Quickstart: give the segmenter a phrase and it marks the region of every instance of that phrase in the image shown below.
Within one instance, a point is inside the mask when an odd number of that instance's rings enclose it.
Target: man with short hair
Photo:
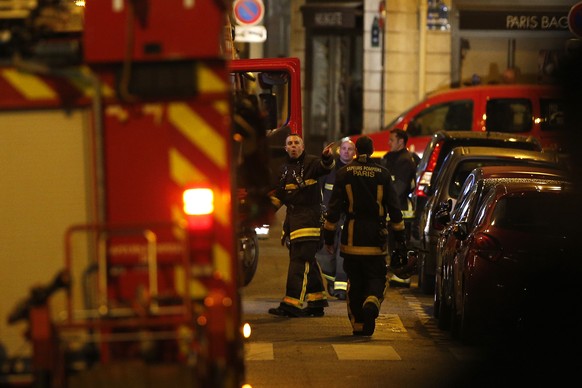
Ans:
[[[339,245],[336,243],[334,253],[329,253],[324,246],[316,255],[317,260],[322,269],[323,275],[327,282],[329,295],[333,296],[341,300],[346,300],[347,280],[347,276],[343,268],[343,259],[339,253]],[[336,159],[335,164],[335,168],[329,174],[322,177],[320,184],[323,195],[323,212],[326,214],[333,189],[337,170],[352,162],[356,153],[353,141],[346,137],[342,139],[339,149],[339,155]],[[343,216],[338,223],[337,231],[338,235],[337,241],[339,241],[339,237],[345,216]]]
[[[372,336],[375,329],[375,321],[378,316],[386,289],[386,274],[387,236],[389,228],[399,242],[405,239],[402,216],[389,172],[383,167],[372,161],[373,141],[367,136],[360,136],[356,142],[356,158],[353,162],[337,171],[336,178],[323,231],[326,248],[333,253],[337,227],[342,213],[347,216],[342,229],[340,244],[340,253],[344,259],[344,269],[348,277],[347,300],[349,317],[354,335]],[[387,215],[391,222],[387,225]]]
[[[286,138],[285,149],[288,155],[286,162],[281,167],[279,185],[272,191],[271,200],[277,209],[283,205],[287,206],[283,230],[284,235],[282,241],[285,245],[288,239],[289,255],[290,259],[286,284],[286,294],[279,306],[268,310],[270,314],[287,317],[301,317],[324,316],[324,307],[328,306],[321,270],[316,260],[315,255],[318,250],[321,239],[320,233],[321,227],[321,204],[322,198],[317,179],[331,171],[335,164],[330,145],[323,150],[321,157],[306,154],[303,140],[298,134],[291,134]]]
[[[418,163],[418,156],[407,149],[408,134],[404,130],[396,128],[391,130],[389,140],[390,151],[383,156],[382,163],[387,168],[391,175],[401,211],[402,211],[406,230],[406,242],[410,239],[411,228],[414,217],[414,213],[410,196],[415,186],[416,170]],[[389,243],[391,255],[391,265],[392,269],[407,264],[406,260],[406,245],[402,246],[397,243],[393,238],[389,238]],[[397,286],[409,287],[411,282],[410,277],[404,279],[392,274],[390,281],[390,285]]]

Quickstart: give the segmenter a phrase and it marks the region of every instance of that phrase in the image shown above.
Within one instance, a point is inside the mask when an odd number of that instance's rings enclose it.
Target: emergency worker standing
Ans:
[[[343,259],[339,252],[339,238],[345,215],[342,214],[336,231],[337,235],[336,242],[333,253],[329,253],[324,246],[315,256],[322,270],[323,275],[327,282],[329,295],[334,296],[341,300],[346,300],[347,280],[347,276],[343,268]],[[329,174],[322,177],[320,183],[323,195],[323,207],[324,215],[327,211],[335,180],[337,170],[353,161],[356,152],[354,143],[348,138],[344,138],[340,145],[339,152],[339,156],[335,161],[335,168]]]
[[[333,252],[336,227],[342,213],[347,215],[341,235],[340,253],[344,259],[344,269],[348,277],[347,303],[349,317],[354,335],[371,336],[375,329],[375,321],[379,313],[386,289],[386,280],[387,272],[386,263],[388,226],[398,241],[404,241],[405,237],[404,225],[391,178],[388,170],[372,161],[370,157],[373,152],[373,141],[367,136],[360,136],[356,142],[356,159],[348,165],[337,171],[333,192],[323,230],[326,248],[329,252]],[[391,223],[387,226],[387,214]]]
[[[321,270],[316,260],[315,255],[319,248],[321,238],[320,234],[321,226],[321,204],[322,198],[317,179],[331,171],[335,164],[330,145],[323,150],[321,158],[305,154],[303,138],[295,134],[291,134],[286,139],[285,149],[288,155],[287,161],[281,166],[279,185],[272,193],[271,200],[276,208],[286,205],[286,215],[283,226],[283,236],[282,243],[289,239],[289,253],[290,259],[286,284],[286,294],[279,306],[268,310],[270,314],[279,316],[294,317],[324,316],[324,307],[328,306]]]
[[[382,163],[388,170],[391,175],[393,184],[398,200],[399,206],[403,214],[406,232],[406,243],[410,238],[412,223],[414,219],[414,213],[410,196],[415,186],[416,169],[418,162],[418,156],[407,149],[408,134],[403,129],[392,129],[390,133],[389,141],[390,151],[383,156]],[[389,245],[391,254],[390,263],[390,267],[394,268],[401,267],[407,264],[406,260],[406,245],[402,246],[391,235],[389,238]],[[404,279],[392,274],[390,280],[390,284],[394,286],[399,286],[410,287],[410,277]]]

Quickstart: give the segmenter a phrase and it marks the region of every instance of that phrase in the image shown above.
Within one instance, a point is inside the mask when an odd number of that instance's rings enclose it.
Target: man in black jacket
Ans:
[[[331,171],[335,164],[330,145],[323,150],[321,158],[305,154],[303,139],[295,134],[291,134],[286,139],[285,149],[288,155],[286,163],[281,167],[279,185],[272,193],[271,200],[277,209],[283,205],[286,205],[286,215],[283,227],[284,236],[283,241],[289,240],[289,252],[290,260],[286,285],[286,294],[278,307],[269,309],[271,315],[291,317],[324,316],[324,307],[328,306],[321,270],[316,260],[315,255],[320,245],[321,213],[321,204],[322,198],[317,179]]]
[[[382,163],[388,170],[391,174],[393,183],[405,223],[406,235],[406,241],[410,240],[411,226],[414,219],[414,213],[410,196],[415,186],[416,169],[418,164],[418,157],[415,152],[410,152],[407,148],[408,133],[401,129],[391,129],[389,139],[390,151],[383,156]],[[391,267],[394,268],[408,264],[405,251],[407,251],[406,245],[402,246],[390,235],[389,244],[391,255]],[[393,274],[390,280],[390,285],[408,287],[410,286],[410,278],[401,278]]]
[[[398,240],[402,242],[405,238],[404,224],[391,177],[387,169],[373,162],[370,157],[373,152],[373,142],[368,136],[360,136],[356,142],[357,157],[353,162],[337,171],[334,187],[324,227],[325,245],[329,252],[333,251],[336,227],[342,213],[346,216],[341,236],[340,253],[344,259],[344,269],[348,276],[348,313],[354,335],[371,336],[375,329],[375,320],[379,313],[386,289],[386,278],[387,272],[386,263],[388,227]],[[387,214],[391,222],[387,226]]]

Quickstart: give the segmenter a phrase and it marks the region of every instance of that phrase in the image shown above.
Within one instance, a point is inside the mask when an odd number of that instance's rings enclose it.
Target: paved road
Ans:
[[[534,339],[526,354],[522,349],[509,347],[466,346],[451,339],[447,333],[438,329],[432,314],[433,298],[418,291],[415,277],[410,288],[389,288],[378,319],[376,330],[372,338],[353,337],[347,316],[345,302],[332,299],[323,318],[284,318],[272,316],[267,313],[268,308],[276,306],[283,296],[288,263],[287,252],[279,243],[280,228],[273,227],[270,238],[260,241],[261,257],[257,273],[251,284],[243,290],[243,320],[250,322],[253,332],[245,347],[247,381],[253,388],[270,387],[424,387],[507,386],[534,381],[539,382],[541,377],[555,378],[557,373],[545,372],[543,366],[554,365],[551,361],[555,354],[549,354],[544,346],[537,346]],[[533,371],[544,371],[543,376],[528,377]]]

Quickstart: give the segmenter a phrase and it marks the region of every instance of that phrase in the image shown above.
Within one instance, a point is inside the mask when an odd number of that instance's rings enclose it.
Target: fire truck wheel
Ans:
[[[258,263],[259,255],[258,237],[254,230],[250,231],[249,230],[241,232],[239,239],[239,258],[241,263],[243,283],[243,286],[247,286],[251,281],[255,275]]]

